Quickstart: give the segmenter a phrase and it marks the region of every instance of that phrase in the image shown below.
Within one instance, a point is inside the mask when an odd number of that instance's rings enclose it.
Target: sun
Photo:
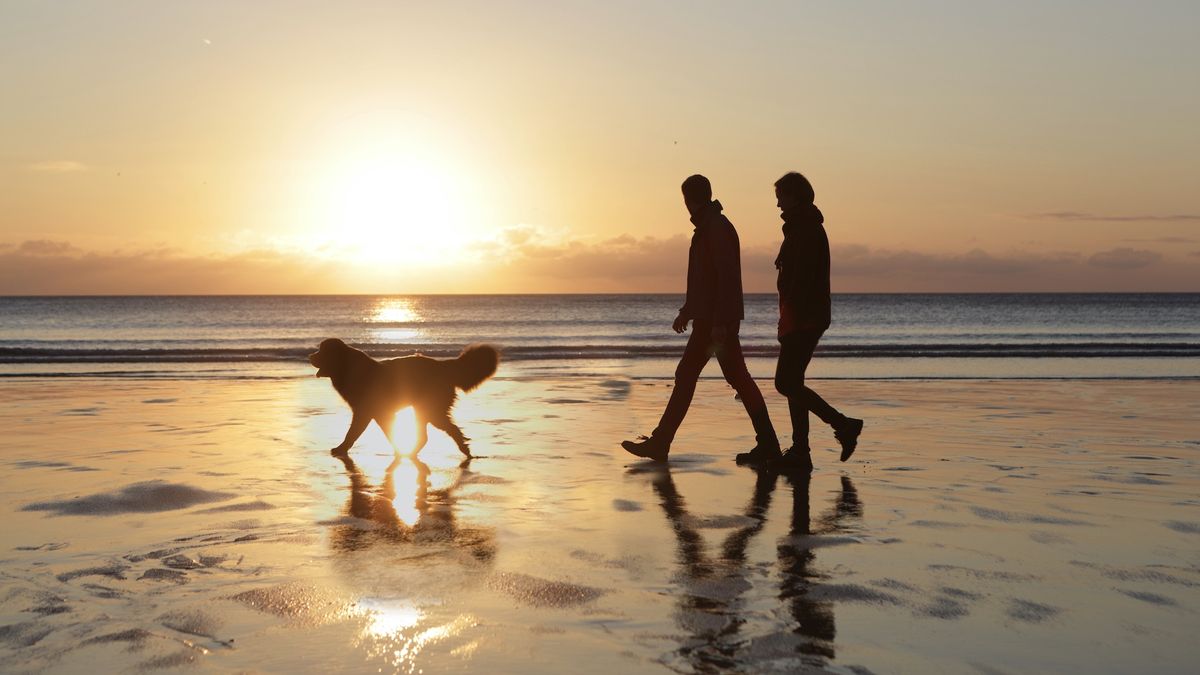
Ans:
[[[474,212],[461,172],[456,172],[436,157],[411,153],[395,152],[355,158],[338,167],[327,186],[327,204],[323,227],[340,253],[366,263],[401,263],[411,266],[446,264],[458,258],[476,231]]]

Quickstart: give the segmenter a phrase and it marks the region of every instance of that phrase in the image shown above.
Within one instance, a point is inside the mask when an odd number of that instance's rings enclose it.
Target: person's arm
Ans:
[[[804,277],[806,273],[806,262],[804,258],[804,251],[806,243],[799,234],[795,234],[781,255],[786,256],[782,263],[788,271],[788,277],[785,285],[780,291],[781,319],[780,332],[781,336],[794,331],[802,321],[804,305],[803,299]]]
[[[802,241],[803,246],[799,252],[800,264],[796,278],[795,300],[794,307],[796,314],[796,327],[803,329],[819,329],[819,304],[817,297],[819,290],[822,286],[822,274],[827,285],[830,267],[828,243],[818,230],[810,230]]]
[[[722,226],[713,226],[710,241],[710,252],[715,278],[715,290],[714,325],[723,326],[741,319],[740,248],[736,233],[731,224],[723,223]]]
[[[786,256],[781,262],[788,271],[788,279],[785,286],[780,289],[780,313],[779,336],[781,337],[799,329],[808,328],[813,322],[812,318],[813,308],[812,297],[822,265],[820,261],[821,255],[818,238],[806,232],[793,234],[794,239],[781,249],[781,256]],[[826,246],[824,270],[828,271],[828,252]]]
[[[693,289],[691,288],[692,280],[693,267],[695,256],[695,248],[698,244],[694,236],[689,248],[686,280],[685,303],[679,310],[672,324],[672,329],[677,333],[681,333],[687,330],[687,326],[689,322],[693,317],[691,308],[689,306]]]

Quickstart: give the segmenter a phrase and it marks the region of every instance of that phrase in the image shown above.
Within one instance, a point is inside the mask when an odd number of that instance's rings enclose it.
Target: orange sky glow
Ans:
[[[1191,34],[1200,12],[1189,3],[1162,3],[1151,12],[1132,3],[1013,3],[991,7],[938,3],[597,3],[75,3],[15,2],[0,7],[0,80],[9,94],[0,133],[0,294],[257,293],[680,292],[690,230],[678,185],[689,173],[707,174],[741,236],[746,290],[771,291],[780,230],[771,184],[787,170],[803,171],[814,184],[833,247],[835,291],[1200,291],[1200,91],[1195,87],[1200,49]]]

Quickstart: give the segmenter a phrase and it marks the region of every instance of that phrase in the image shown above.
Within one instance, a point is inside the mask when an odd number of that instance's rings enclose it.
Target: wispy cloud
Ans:
[[[1123,270],[1142,268],[1158,262],[1162,259],[1162,255],[1156,252],[1122,247],[1096,253],[1088,259],[1088,264],[1100,267]]]
[[[54,173],[64,173],[79,172],[88,170],[88,166],[81,162],[70,160],[53,160],[39,162],[28,165],[28,169],[35,172]]]
[[[1166,237],[1148,238],[1126,238],[1121,241],[1133,243],[1149,243],[1172,244],[1187,244],[1194,243],[1198,240],[1192,238],[1177,236],[1164,236]]]
[[[904,250],[873,249],[862,245],[843,245],[833,247],[832,256],[836,273],[864,277],[887,279],[901,275],[926,279],[943,278],[949,275],[980,277],[994,277],[1027,273],[1050,267],[1076,263],[1081,256],[1073,252],[1041,253],[1016,252],[1005,254],[995,254],[979,249],[957,254],[943,254]]]
[[[1200,221],[1200,214],[1148,214],[1134,215],[1100,214],[1087,212],[1067,211],[1058,211],[1033,214],[1027,214],[1027,218],[1037,220],[1052,220],[1066,222],[1187,222]]]
[[[27,240],[19,244],[16,248],[19,253],[30,256],[50,256],[63,255],[78,252],[79,249],[67,242],[50,240]]]

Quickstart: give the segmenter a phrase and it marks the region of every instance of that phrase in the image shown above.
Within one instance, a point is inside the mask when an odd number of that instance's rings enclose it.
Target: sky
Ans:
[[[35,2],[0,1],[0,294],[682,292],[691,227],[678,190],[686,175],[704,173],[740,233],[746,290],[772,291],[781,224],[772,185],[785,171],[800,170],[812,181],[831,241],[835,292],[1200,291],[1200,40],[1200,4],[1193,2],[572,2]]]

